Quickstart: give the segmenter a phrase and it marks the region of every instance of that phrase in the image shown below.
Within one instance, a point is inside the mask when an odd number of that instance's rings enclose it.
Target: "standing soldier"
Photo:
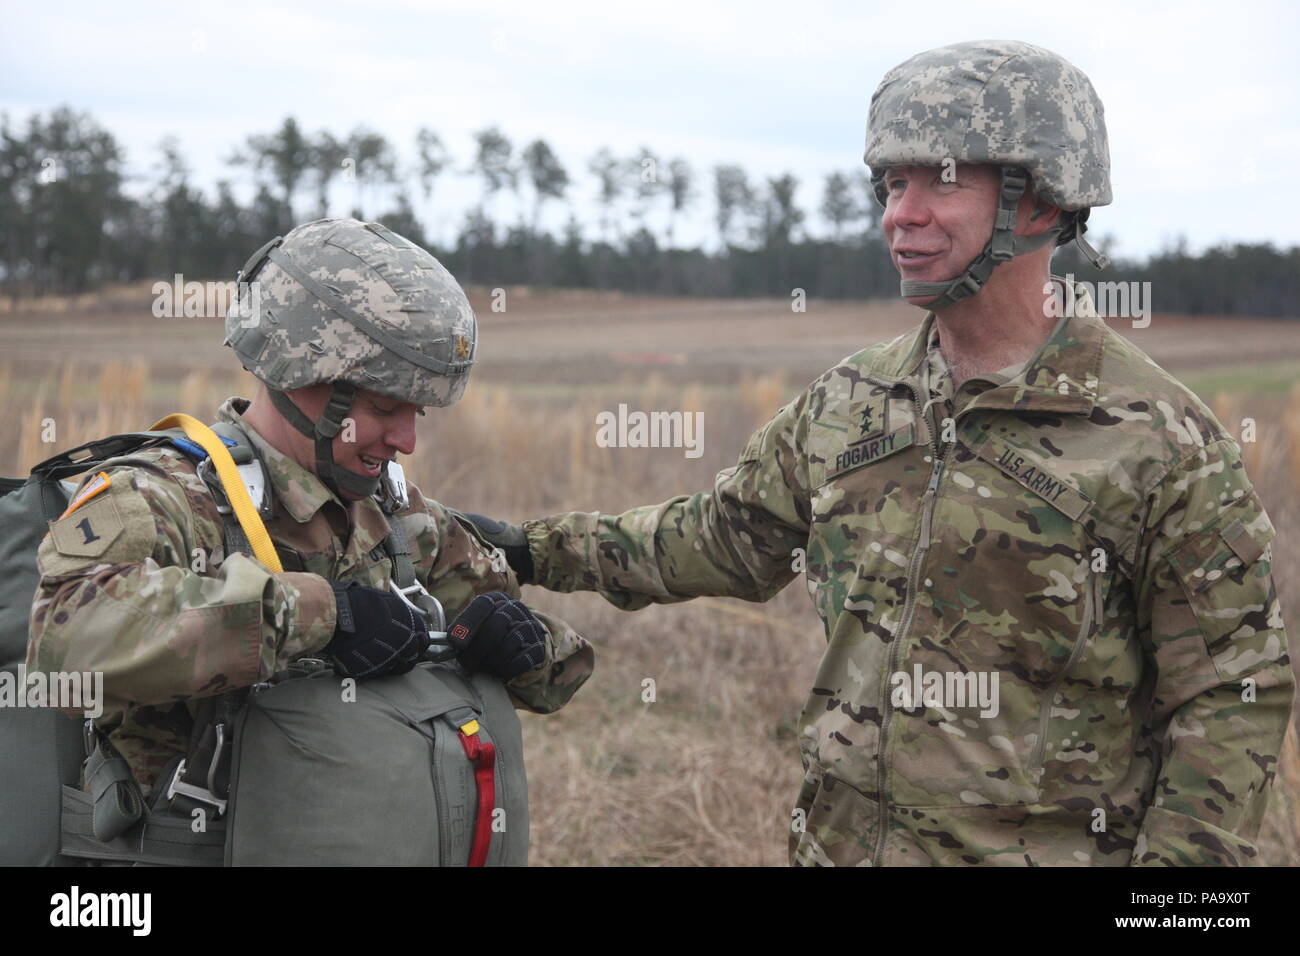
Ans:
[[[187,778],[180,762],[192,749],[205,702],[268,680],[299,659],[329,656],[345,678],[408,673],[429,645],[429,631],[414,611],[430,607],[424,589],[459,618],[449,634],[463,664],[501,679],[517,706],[545,714],[562,706],[591,672],[593,655],[589,644],[562,622],[524,607],[513,574],[471,527],[403,481],[393,459],[416,449],[415,419],[427,405],[448,406],[461,398],[474,357],[477,323],[460,286],[429,253],[378,224],[326,218],[300,226],[256,252],[242,270],[245,298],[226,316],[227,342],[262,383],[254,400],[227,399],[214,427],[244,468],[264,468],[249,490],[264,492],[260,510],[284,571],[276,572],[241,551],[222,549],[242,535],[203,449],[182,439],[111,460],[79,490],[39,548],[40,585],[31,611],[28,665],[33,670],[103,672],[105,700],[86,773],[121,754],[140,790],[109,775],[107,783],[126,808],[141,797],[157,809],[179,798],[165,791]],[[187,790],[214,804],[213,777],[199,774]],[[220,742],[206,754],[222,774]],[[99,814],[102,793],[89,786]]]
[[[1082,285],[1058,297],[1048,276],[1052,247],[1082,235],[1090,207],[1111,202],[1103,108],[1086,75],[1057,55],[1024,43],[989,41],[953,45],[916,55],[887,74],[872,100],[866,153],[904,298],[930,310],[915,331],[847,357],[776,414],[709,491],[614,515],[570,513],[510,526],[482,521],[525,580],[558,591],[593,589],[624,610],[711,594],[764,602],[795,578],[796,549],[806,552],[807,583],[829,642],[798,727],[805,777],[792,825],[791,860],[804,865],[1063,864],[1249,865],[1290,713],[1293,681],[1270,562],[1274,530],[1243,468],[1238,445],[1200,400],[1099,319]]]

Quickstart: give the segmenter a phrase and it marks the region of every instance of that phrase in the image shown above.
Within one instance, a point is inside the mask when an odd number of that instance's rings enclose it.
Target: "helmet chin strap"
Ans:
[[[316,473],[322,482],[341,502],[345,502],[342,489],[363,497],[375,494],[380,485],[380,476],[372,477],[356,474],[337,465],[333,459],[332,442],[342,427],[344,417],[353,405],[357,387],[347,382],[335,382],[332,386],[329,398],[320,419],[314,423],[298,408],[283,390],[267,387],[274,406],[300,433],[314,441]]]
[[[1018,205],[1028,183],[1028,174],[1021,168],[1002,166],[1001,171],[1001,184],[998,208],[991,238],[974,260],[954,279],[932,282],[904,279],[900,280],[900,293],[903,298],[938,295],[937,299],[928,305],[929,310],[935,311],[976,295],[985,284],[996,266],[1017,256],[1036,250],[1053,241],[1068,227],[1063,222],[1036,236],[1016,236],[1015,229]],[[1104,268],[1110,261],[1084,241],[1081,233],[1086,227],[1081,219],[1070,227],[1078,229],[1075,240],[1096,268]]]

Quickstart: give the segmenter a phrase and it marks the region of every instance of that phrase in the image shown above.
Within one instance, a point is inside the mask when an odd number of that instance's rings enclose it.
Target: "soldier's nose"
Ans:
[[[919,194],[921,190],[913,189],[904,191],[887,212],[893,226],[921,226],[926,224],[930,218],[926,201]]]
[[[386,431],[384,437],[385,442],[402,454],[408,455],[413,454],[416,444],[416,436],[415,421],[416,413],[414,409],[396,416],[395,420]]]

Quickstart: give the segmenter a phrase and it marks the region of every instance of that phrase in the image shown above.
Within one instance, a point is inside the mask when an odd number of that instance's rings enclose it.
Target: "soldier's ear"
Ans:
[[[1020,234],[1030,236],[1039,234],[1053,227],[1059,220],[1062,210],[1054,204],[1036,197],[1026,197],[1034,210],[1025,222],[1023,230],[1017,230]]]

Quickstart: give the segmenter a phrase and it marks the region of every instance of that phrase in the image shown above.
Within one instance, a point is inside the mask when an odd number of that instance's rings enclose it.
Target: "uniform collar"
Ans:
[[[973,397],[963,409],[996,408],[1071,414],[1089,414],[1096,404],[1106,333],[1105,323],[1098,317],[1086,287],[1076,284],[1073,314],[1062,316],[1045,342],[1014,377]],[[906,384],[920,396],[922,371],[935,322],[935,313],[929,312],[911,339],[904,337],[880,353],[867,375],[878,383],[889,386]]]
[[[308,522],[326,502],[339,501],[315,475],[273,446],[244,419],[242,414],[250,404],[248,400],[232,396],[224,402],[218,411],[218,419],[234,425],[246,435],[265,466],[276,498],[298,523]]]

